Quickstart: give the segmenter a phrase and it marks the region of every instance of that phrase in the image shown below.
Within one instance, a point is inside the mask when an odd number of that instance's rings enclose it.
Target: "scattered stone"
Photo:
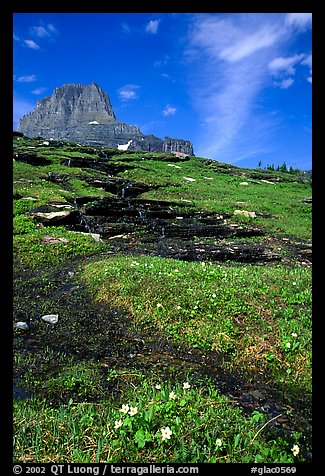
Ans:
[[[240,183],[239,184],[239,185],[243,186],[247,186],[250,184],[247,182],[242,182]]]
[[[192,182],[196,181],[196,179],[188,177],[182,177],[186,180]]]
[[[68,204],[55,204],[53,203],[50,205],[56,208],[61,208],[72,209],[73,207],[72,205]]]
[[[58,219],[59,218],[60,219],[68,217],[70,215],[70,211],[47,212],[30,211],[28,214],[32,216],[50,221],[54,221]]]
[[[95,242],[100,242],[102,241],[99,233],[90,233],[90,234]]]
[[[260,179],[262,180],[260,181],[268,184],[277,185],[275,183],[264,179]]]
[[[242,215],[247,217],[254,218],[256,217],[256,214],[253,210],[253,212],[246,210],[234,210],[234,215]]]
[[[68,243],[69,241],[68,239],[64,238],[57,238],[49,236],[45,236],[43,239],[43,241],[47,244],[60,243],[60,242],[64,243]]]
[[[177,151],[171,150],[171,153],[175,155],[177,158],[188,159],[189,157],[189,155],[185,153]]]
[[[25,330],[26,332],[29,328],[30,327],[26,324],[28,323],[22,322],[17,322],[14,327],[18,329]]]
[[[42,320],[44,320],[44,321],[52,324],[56,324],[58,321],[58,314],[48,314],[50,315],[46,315],[42,316]]]
[[[265,400],[265,396],[263,392],[257,389],[248,391],[247,393],[255,399],[258,400]]]

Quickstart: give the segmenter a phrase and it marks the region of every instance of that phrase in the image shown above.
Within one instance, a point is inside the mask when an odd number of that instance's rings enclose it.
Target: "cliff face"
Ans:
[[[88,87],[80,84],[68,84],[55,89],[52,96],[41,99],[33,112],[25,115],[19,120],[18,131],[29,137],[35,137],[40,136],[47,139],[56,139],[74,141],[79,143],[133,150],[141,150],[159,152],[180,152],[190,155],[194,155],[192,144],[188,141],[181,139],[174,139],[167,137],[163,140],[152,135],[144,135],[138,127],[122,123],[116,119],[108,94],[95,83],[91,83]]]

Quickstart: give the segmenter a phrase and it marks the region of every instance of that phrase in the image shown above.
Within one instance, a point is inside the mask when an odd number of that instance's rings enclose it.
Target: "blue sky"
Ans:
[[[258,163],[280,165],[284,162],[293,168],[310,169],[312,160],[312,37],[312,13],[48,13],[15,13],[14,18],[14,56],[13,61],[14,129],[21,115],[33,110],[38,99],[51,95],[56,87],[69,83],[89,84],[94,81],[109,94],[117,120],[139,126],[143,133],[191,140],[196,155],[244,167],[257,167]]]

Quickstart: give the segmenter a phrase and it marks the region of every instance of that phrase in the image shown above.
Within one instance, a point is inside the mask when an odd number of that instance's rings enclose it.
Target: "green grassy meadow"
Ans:
[[[311,462],[311,436],[308,429],[312,390],[312,267],[297,251],[302,243],[311,245],[311,206],[306,202],[312,195],[311,183],[301,175],[254,169],[243,169],[197,157],[175,162],[173,156],[138,151],[120,153],[108,150],[107,165],[121,166],[115,177],[151,186],[140,198],[181,203],[185,210],[205,211],[224,215],[229,224],[257,226],[264,234],[246,240],[268,244],[282,257],[277,263],[257,264],[229,261],[185,261],[146,254],[143,229],[135,233],[139,252],[118,253],[115,240],[94,241],[90,234],[74,231],[65,226],[45,226],[28,213],[36,207],[52,204],[72,204],[79,197],[110,197],[113,193],[89,184],[89,180],[108,176],[102,169],[64,166],[68,158],[97,158],[98,151],[69,144],[59,146],[40,146],[38,140],[14,137],[14,153],[32,153],[47,161],[45,165],[33,165],[16,159],[13,163],[14,322],[29,319],[29,332],[14,328],[14,377],[31,398],[14,400],[14,461],[28,463],[55,462],[286,463]],[[251,400],[249,412],[218,386],[218,367],[226,375],[263,393],[274,402],[281,402],[281,413],[269,414],[266,403]],[[41,315],[59,313],[59,323],[51,327],[42,321]],[[256,213],[254,218],[233,213],[238,209]],[[50,173],[65,179],[59,183],[48,180]],[[192,359],[179,363],[185,354]]]

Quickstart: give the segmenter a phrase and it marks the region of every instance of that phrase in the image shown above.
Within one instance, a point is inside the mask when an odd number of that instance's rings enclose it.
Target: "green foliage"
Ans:
[[[100,378],[97,367],[93,364],[89,363],[86,365],[82,363],[68,365],[69,367],[60,372],[56,377],[53,377],[47,381],[43,389],[49,397],[60,394],[63,399],[68,395],[80,397],[98,397],[98,392],[99,390],[96,383]]]
[[[16,462],[97,462],[154,462],[185,463],[212,462],[260,462],[293,463],[301,460],[300,455],[294,456],[292,450],[293,445],[297,443],[298,434],[285,440],[265,431],[261,431],[263,419],[256,419],[257,412],[253,413],[251,418],[245,418],[239,409],[230,407],[226,398],[219,395],[211,384],[207,381],[200,387],[186,382],[166,383],[154,383],[153,379],[146,379],[138,386],[134,386],[121,395],[120,404],[107,400],[100,403],[75,404],[71,398],[68,404],[53,409],[38,399],[22,402],[17,400],[14,405],[15,455]],[[46,434],[46,439],[41,437]]]
[[[293,269],[279,265],[268,268],[250,265],[213,265],[209,263],[190,263],[156,257],[115,256],[107,260],[93,262],[84,267],[83,276],[98,302],[119,307],[132,314],[134,328],[149,329],[164,333],[178,343],[187,345],[191,348],[212,350],[224,355],[232,355],[230,366],[237,362],[245,362],[245,368],[254,372],[258,369],[272,373],[277,377],[284,376],[304,389],[310,388],[310,366],[306,363],[311,361],[311,274],[308,268]]]
[[[82,233],[67,231],[65,227],[44,227],[38,228],[29,218],[20,215],[14,219],[16,222],[16,230],[13,242],[15,259],[21,263],[33,267],[52,265],[62,263],[75,256],[85,256],[99,251],[103,249],[103,245],[94,241],[91,235]],[[46,236],[53,238],[52,242],[46,242]]]
[[[51,161],[47,166],[32,166],[22,162],[14,161],[14,260],[30,276],[28,285],[36,287],[41,298],[37,310],[52,312],[54,282],[42,282],[33,276],[45,269],[69,263],[72,258],[98,256],[81,264],[77,280],[99,304],[108,305],[128,315],[128,333],[150,339],[161,338],[190,352],[214,355],[228,372],[242,370],[247,378],[259,375],[281,388],[286,396],[297,394],[308,401],[311,390],[311,269],[298,265],[261,266],[230,264],[192,263],[147,256],[116,256],[113,242],[97,243],[89,234],[75,233],[64,227],[42,226],[25,213],[37,206],[56,201],[66,202],[77,197],[110,195],[103,190],[89,186],[86,179],[103,173],[90,169],[63,166],[68,157],[98,157],[99,149],[68,143],[43,147],[39,141],[15,136],[14,152],[33,146],[33,152]],[[24,347],[15,356],[15,368],[30,391],[46,396],[47,400],[34,399],[14,402],[14,449],[16,462],[178,462],[187,463],[210,462],[252,462],[293,463],[305,460],[300,451],[296,457],[293,447],[305,439],[298,434],[287,434],[286,438],[272,431],[265,414],[256,410],[247,416],[217,392],[212,383],[188,379],[189,388],[173,374],[171,366],[166,372],[171,378],[157,382],[145,367],[139,369],[112,367],[104,371],[100,361],[78,361],[53,348],[35,354]],[[311,208],[304,200],[311,197],[311,184],[308,178],[283,164],[279,169],[246,169],[197,157],[177,163],[172,155],[135,151],[118,151],[103,147],[110,163],[131,166],[116,177],[149,184],[152,188],[141,198],[180,202],[192,211],[206,210],[224,215],[228,222],[240,224],[247,218],[233,215],[238,208],[256,212],[257,216],[250,222],[265,231],[265,241],[271,235],[280,244],[286,240],[311,240]],[[61,184],[48,181],[50,172],[65,177]],[[79,329],[77,316],[68,331]],[[99,327],[92,337],[91,344],[101,336]],[[117,389],[113,397],[106,391],[111,386]],[[122,405],[128,405],[128,411],[121,413]],[[18,333],[17,340],[25,337]]]
[[[13,217],[13,231],[14,235],[23,235],[35,232],[37,229],[37,225],[34,221],[32,217],[30,217],[22,215],[18,215]]]

